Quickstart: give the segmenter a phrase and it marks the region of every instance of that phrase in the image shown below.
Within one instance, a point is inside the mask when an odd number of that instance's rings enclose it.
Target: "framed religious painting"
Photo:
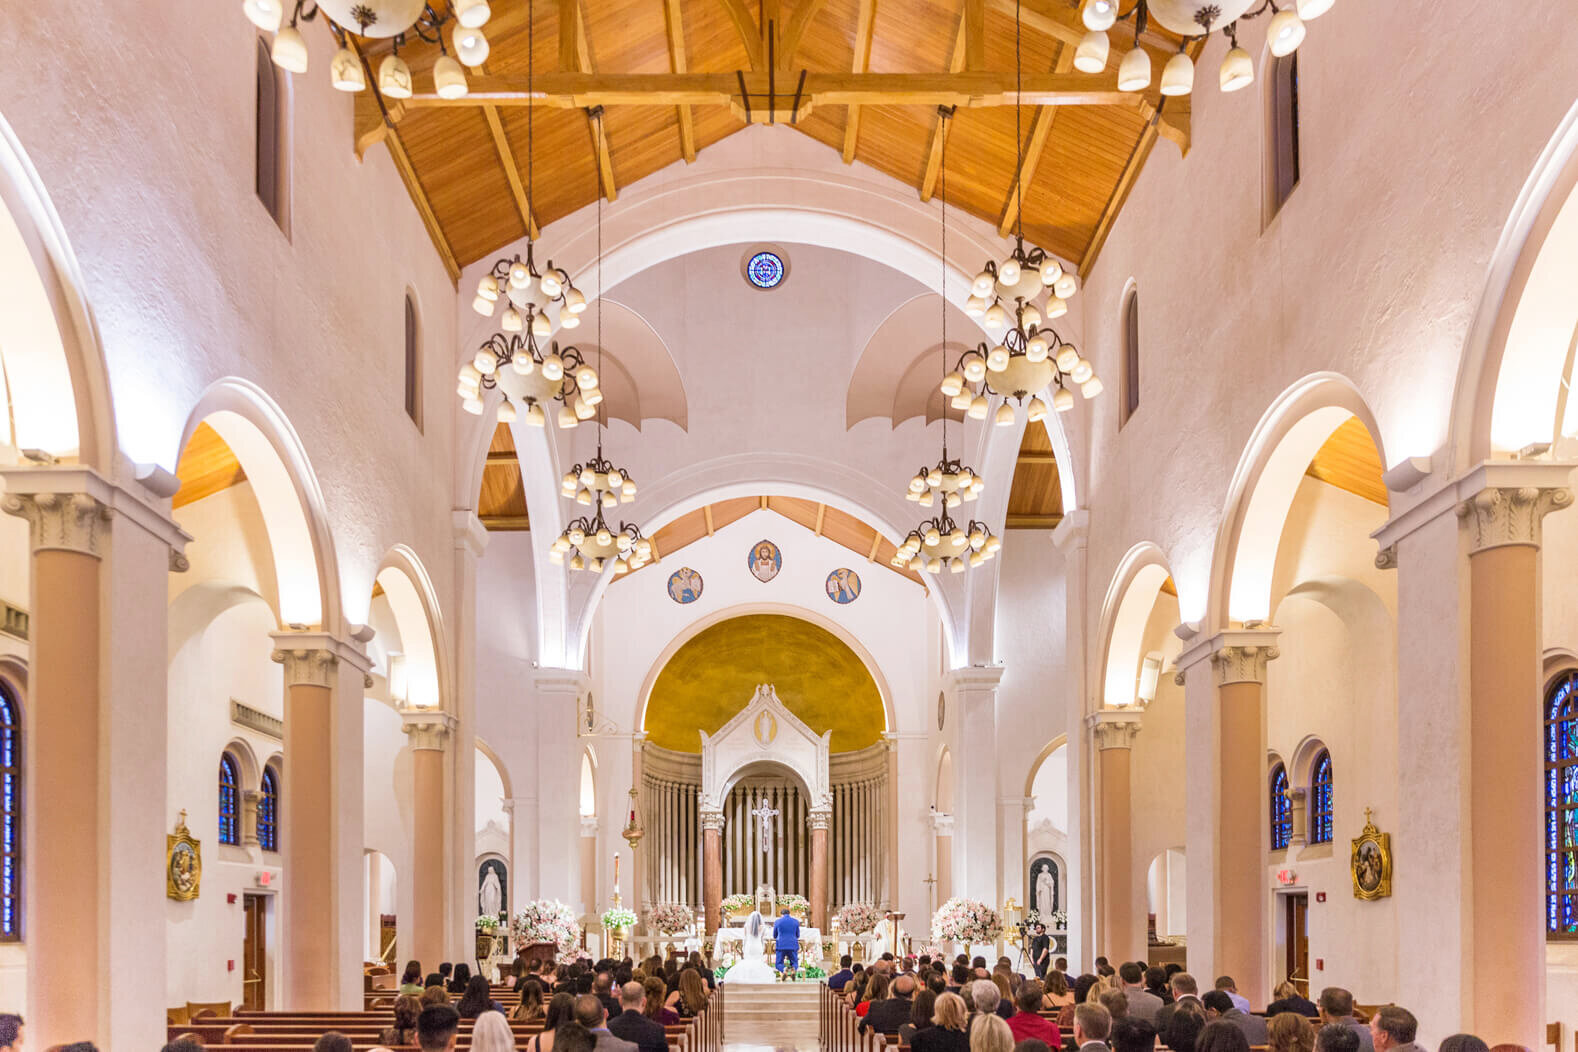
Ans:
[[[846,605],[855,601],[859,596],[861,589],[861,581],[857,572],[848,568],[841,568],[831,571],[825,583],[825,592],[831,600],[841,605]]]
[[[167,897],[179,901],[195,900],[200,894],[201,867],[200,842],[191,836],[186,824],[186,812],[184,808],[180,813],[174,834],[167,835]]]
[[[696,601],[701,597],[704,586],[703,579],[699,572],[687,566],[677,570],[668,578],[667,589],[669,597],[678,604],[687,605]]]
[[[758,580],[764,583],[769,582],[777,576],[782,567],[782,558],[781,551],[775,543],[764,539],[753,545],[748,555],[748,567],[752,575]]]
[[[1352,840],[1351,864],[1354,896],[1362,900],[1374,900],[1391,896],[1392,860],[1389,834],[1380,832],[1371,819],[1371,809],[1365,808],[1366,824],[1360,836]]]

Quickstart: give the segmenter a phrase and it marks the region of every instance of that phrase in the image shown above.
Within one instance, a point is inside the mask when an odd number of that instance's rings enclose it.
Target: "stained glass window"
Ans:
[[[1269,787],[1269,808],[1271,832],[1271,846],[1273,850],[1285,849],[1290,845],[1292,829],[1291,803],[1288,797],[1288,781],[1285,766],[1279,762],[1272,769]]]
[[[1328,750],[1322,750],[1312,767],[1309,827],[1309,840],[1310,844],[1329,843],[1333,840],[1333,807],[1332,796],[1333,786],[1332,765]]]
[[[221,844],[235,845],[239,843],[238,772],[237,764],[231,753],[227,752],[222,755],[219,771],[218,839]]]
[[[21,887],[22,883],[22,726],[19,705],[7,686],[0,681],[0,941],[16,941],[21,939],[22,915]]]
[[[1544,756],[1545,762],[1545,844],[1546,850],[1547,930],[1550,935],[1578,937],[1578,671],[1567,673],[1552,686],[1546,699]]]
[[[785,279],[786,269],[783,260],[775,253],[768,251],[761,251],[753,255],[746,264],[745,270],[747,279],[757,288],[765,290],[775,288]]]
[[[258,804],[257,833],[259,844],[264,851],[278,851],[278,806],[279,796],[278,777],[272,767],[265,767],[261,782],[261,790]]]

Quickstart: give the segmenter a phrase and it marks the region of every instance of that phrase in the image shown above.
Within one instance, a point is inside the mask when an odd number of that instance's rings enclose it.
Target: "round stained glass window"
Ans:
[[[781,257],[772,251],[760,251],[751,256],[745,265],[745,274],[749,282],[759,289],[770,290],[781,284],[786,275],[786,267]]]

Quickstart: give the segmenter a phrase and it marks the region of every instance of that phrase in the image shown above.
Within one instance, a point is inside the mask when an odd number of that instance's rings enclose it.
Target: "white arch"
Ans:
[[[1455,477],[1488,458],[1496,448],[1520,449],[1525,439],[1548,442],[1556,417],[1557,387],[1566,353],[1578,323],[1578,303],[1555,281],[1578,263],[1578,208],[1572,191],[1578,184],[1578,104],[1563,117],[1519,193],[1493,253],[1490,266],[1460,360],[1448,440],[1449,477]]]
[[[1385,464],[1385,452],[1374,417],[1356,387],[1342,375],[1323,371],[1302,378],[1277,397],[1260,420],[1244,450],[1232,480],[1213,555],[1209,626],[1214,633],[1235,621],[1266,620],[1270,615],[1272,575],[1285,521],[1299,485],[1313,457],[1332,433],[1352,416],[1361,419]]]
[[[704,631],[725,621],[754,614],[775,614],[792,617],[815,625],[834,635],[859,657],[877,687],[883,708],[885,724],[883,731],[896,730],[896,717],[890,688],[878,662],[864,644],[844,626],[809,608],[791,604],[763,603],[746,603],[729,607],[700,618],[681,629],[661,651],[644,678],[638,697],[635,726],[645,730],[652,690],[658,677],[671,659],[685,644]]]
[[[1128,707],[1137,703],[1136,688],[1145,628],[1162,587],[1171,574],[1164,554],[1155,543],[1143,542],[1132,547],[1120,561],[1104,598],[1101,619],[1103,681],[1102,702],[1107,707]]]
[[[431,580],[419,558],[407,545],[395,545],[385,558],[375,578],[383,588],[400,634],[407,675],[407,704],[419,708],[450,708],[452,681],[442,613]]]
[[[185,448],[199,424],[207,421],[234,452],[255,492],[264,521],[276,567],[280,622],[286,625],[321,626],[332,634],[342,631],[339,572],[322,491],[302,443],[283,411],[259,386],[241,378],[227,377],[212,384],[198,399],[183,431],[178,450]]]
[[[5,318],[5,361],[19,448],[40,448],[55,454],[76,452],[81,462],[109,476],[113,471],[117,435],[107,372],[98,334],[84,289],[85,283],[61,221],[39,177],[10,125],[0,116],[0,318]]]

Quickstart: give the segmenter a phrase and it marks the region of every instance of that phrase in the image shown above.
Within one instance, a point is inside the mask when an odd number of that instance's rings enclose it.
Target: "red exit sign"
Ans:
[[[1276,873],[1276,877],[1280,885],[1285,886],[1289,886],[1295,884],[1297,880],[1297,876],[1295,871],[1291,869],[1281,869]]]

